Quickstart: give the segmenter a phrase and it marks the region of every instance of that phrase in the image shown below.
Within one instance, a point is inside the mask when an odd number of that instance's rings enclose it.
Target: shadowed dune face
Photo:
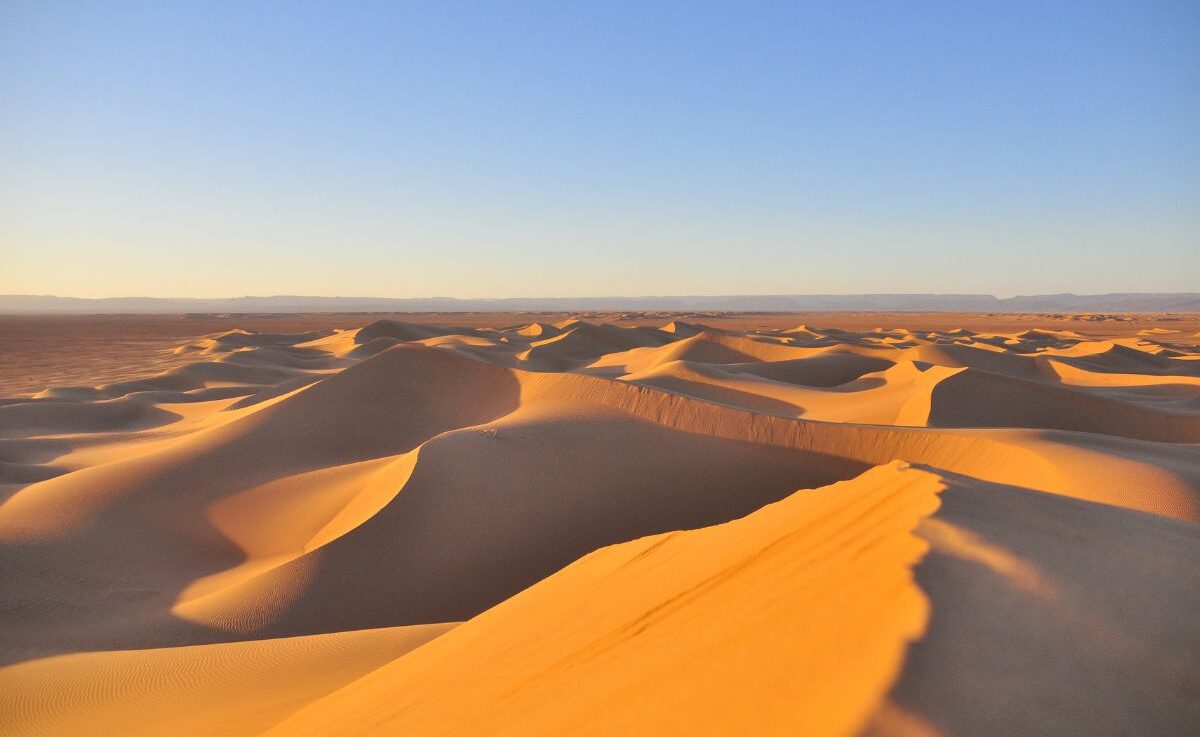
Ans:
[[[1181,613],[1200,610],[1200,527],[1110,507],[1054,498],[1015,488],[996,487],[961,477],[945,476],[939,513],[918,523],[915,533],[930,543],[930,551],[916,570],[916,582],[929,597],[932,611],[926,636],[911,647],[905,671],[888,697],[892,705],[947,734],[1004,735],[1036,733],[1185,735],[1193,732],[1200,714],[1200,693],[1195,676],[1200,670],[1200,622]],[[1067,699],[1064,684],[1076,684],[1077,693]]]
[[[94,387],[62,387],[0,403],[0,658],[0,712],[20,715],[16,734],[68,734],[94,719],[116,725],[148,703],[143,733],[303,734],[657,732],[1013,734],[1043,724],[1060,734],[1126,733],[1141,723],[1167,735],[1175,725],[1200,726],[1194,624],[1200,515],[1200,348],[1171,332],[1088,338],[1087,329],[824,329],[810,325],[741,330],[684,322],[620,325],[574,320],[454,327],[387,320],[356,329],[229,330],[180,342],[166,371]],[[196,694],[211,694],[205,713],[162,673],[196,671]],[[249,672],[273,682],[260,703],[243,698]],[[97,696],[88,684],[95,678],[114,683]]]

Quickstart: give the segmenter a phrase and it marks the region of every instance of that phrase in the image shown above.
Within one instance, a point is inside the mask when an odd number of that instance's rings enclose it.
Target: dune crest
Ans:
[[[713,527],[649,537],[597,551],[421,649],[323,698],[267,733],[273,735],[458,733],[463,734],[667,733],[848,734],[864,722],[896,674],[906,642],[923,631],[927,605],[908,571],[926,547],[910,533],[920,518],[937,509],[938,477],[895,464],[873,470],[852,481],[793,495],[741,519]],[[752,692],[738,686],[750,681],[758,685]],[[702,679],[685,677],[695,670],[706,674]]]

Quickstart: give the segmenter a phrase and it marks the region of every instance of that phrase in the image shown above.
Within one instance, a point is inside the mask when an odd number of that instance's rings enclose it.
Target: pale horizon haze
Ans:
[[[1193,2],[821,3],[87,3],[6,1],[0,13],[0,294],[183,297],[289,294],[394,297],[570,297],[600,295],[1183,292],[1200,290],[1200,6]]]

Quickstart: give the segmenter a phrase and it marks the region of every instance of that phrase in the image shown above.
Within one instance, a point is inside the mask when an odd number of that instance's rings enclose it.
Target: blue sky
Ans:
[[[543,296],[756,293],[967,292],[1017,293],[1200,290],[1200,5],[1195,2],[564,3],[246,2],[4,2],[0,17],[0,292],[81,296],[295,294],[398,296]]]

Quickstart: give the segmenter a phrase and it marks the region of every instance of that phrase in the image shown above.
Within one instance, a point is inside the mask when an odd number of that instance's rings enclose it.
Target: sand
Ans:
[[[819,316],[522,315],[409,317],[320,316],[164,318],[27,318],[8,364],[26,366],[0,405],[0,735],[148,734],[1195,734],[1200,723],[1200,355],[1191,318],[1110,316],[833,315]],[[66,368],[72,329],[81,334],[75,363]]]

